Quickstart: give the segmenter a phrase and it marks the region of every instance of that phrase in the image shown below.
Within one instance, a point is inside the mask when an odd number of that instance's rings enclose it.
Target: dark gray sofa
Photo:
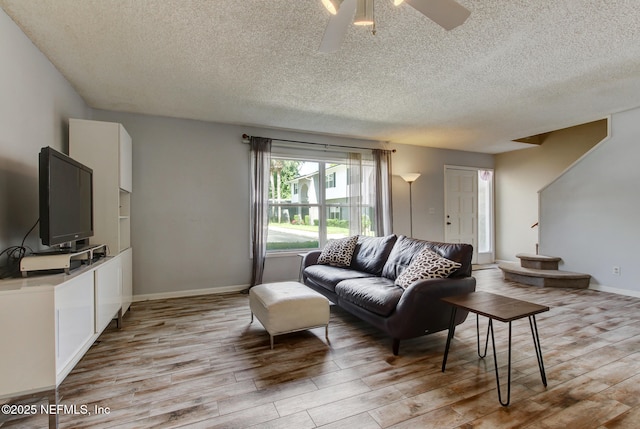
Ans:
[[[439,243],[415,239],[404,236],[391,235],[384,237],[368,237],[360,236],[350,266],[346,268],[316,264],[321,251],[310,251],[303,259],[303,282],[309,287],[324,295],[332,302],[356,316],[389,334],[393,340],[393,354],[398,355],[400,341],[448,329],[452,307],[440,301],[441,297],[464,294],[475,290],[476,282],[471,273],[472,246],[468,244]],[[413,257],[426,247],[451,261],[458,262],[463,265],[447,278],[416,281],[405,289],[394,284],[395,279],[409,266]],[[460,325],[466,318],[469,312],[458,310],[455,323]]]

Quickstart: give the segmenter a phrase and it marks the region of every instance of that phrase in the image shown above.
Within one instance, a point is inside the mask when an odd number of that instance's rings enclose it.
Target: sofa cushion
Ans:
[[[336,285],[342,281],[348,279],[364,278],[374,276],[371,274],[357,271],[346,268],[337,267],[328,265],[311,265],[304,269],[304,275],[313,282],[331,291],[335,291]]]
[[[414,257],[426,248],[447,259],[460,263],[462,265],[448,277],[459,277],[466,277],[471,276],[471,260],[473,252],[473,248],[470,244],[454,243],[445,243],[433,242],[411,238],[404,236],[400,236],[395,243],[383,268],[382,276],[394,280],[410,265]]]
[[[382,237],[375,237],[359,236],[358,240],[351,263],[351,268],[355,270],[370,273],[380,277],[382,269],[397,238],[395,234]]]
[[[325,246],[318,259],[318,264],[326,264],[343,267],[350,267],[354,251],[358,241],[358,236],[345,237],[347,238],[330,240]]]
[[[335,288],[336,294],[342,299],[383,317],[389,316],[395,309],[404,291],[401,287],[395,285],[393,281],[383,277],[371,277],[367,278],[355,279],[341,281]]]
[[[425,247],[419,254],[414,257],[411,263],[396,279],[395,284],[405,289],[415,282],[419,280],[439,278],[446,278],[461,266],[461,264],[442,257],[429,249]]]

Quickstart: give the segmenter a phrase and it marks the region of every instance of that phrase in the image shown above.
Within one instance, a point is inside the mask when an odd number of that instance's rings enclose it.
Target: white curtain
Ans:
[[[257,285],[262,283],[266,250],[268,227],[268,201],[271,155],[271,147],[272,143],[271,139],[256,137],[250,137],[251,163],[250,179],[251,185],[250,200],[251,218],[251,241],[252,273],[250,287]]]
[[[350,211],[349,216],[349,223],[350,235],[357,235],[362,233],[363,200],[362,157],[360,153],[349,153],[348,156],[347,168],[348,176],[348,189],[349,207]]]
[[[388,150],[373,149],[375,180],[375,231],[377,236],[383,236],[391,234],[393,230],[393,217],[391,185],[392,171],[392,161],[391,159],[392,151]]]

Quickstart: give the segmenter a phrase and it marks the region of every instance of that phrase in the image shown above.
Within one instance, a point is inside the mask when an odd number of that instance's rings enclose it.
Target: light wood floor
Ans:
[[[440,369],[446,338],[446,331],[401,343],[400,356],[393,357],[389,338],[341,310],[332,306],[328,346],[322,328],[276,338],[275,350],[269,350],[269,338],[257,321],[249,325],[248,295],[240,294],[196,297],[135,303],[125,318],[123,329],[109,328],[59,387],[63,404],[109,407],[110,414],[84,416],[60,415],[61,428],[145,428],[152,427],[221,428],[416,428],[640,428],[640,299],[587,290],[545,289],[505,282],[496,268],[474,272],[480,289],[550,306],[552,310],[537,317],[549,387],[542,385],[527,319],[514,322],[512,401],[508,408],[498,404],[491,350],[483,361],[477,357],[475,318],[472,314],[456,331],[445,374]],[[506,325],[496,321],[496,338],[501,371],[506,371]],[[47,427],[46,415],[5,421],[2,427]]]

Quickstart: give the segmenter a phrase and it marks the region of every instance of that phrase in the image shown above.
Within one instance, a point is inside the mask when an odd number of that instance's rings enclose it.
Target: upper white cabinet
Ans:
[[[130,247],[130,194],[132,190],[132,142],[131,138],[123,126],[117,123],[75,119],[70,119],[69,128],[69,152],[71,157],[93,169],[94,203],[94,235],[90,242],[97,244],[106,244],[111,254],[115,255]]]
[[[120,133],[119,140],[119,153],[120,157],[119,162],[120,187],[123,191],[132,192],[132,142],[131,138],[123,126],[118,124]]]

